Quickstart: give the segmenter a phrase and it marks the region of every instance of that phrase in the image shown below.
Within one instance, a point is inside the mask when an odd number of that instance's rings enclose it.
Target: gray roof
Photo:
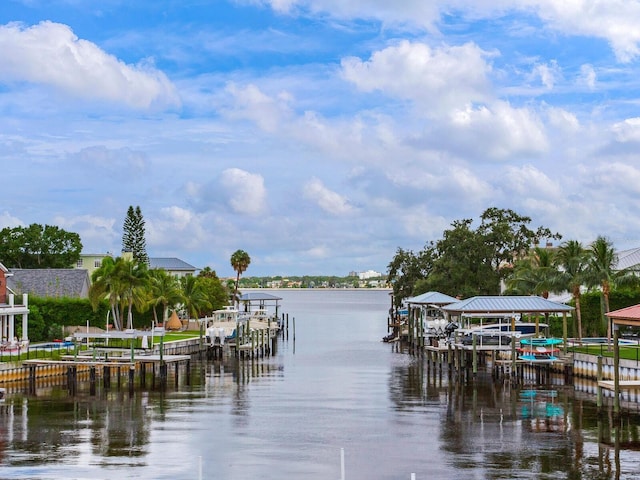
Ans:
[[[278,301],[283,299],[271,294],[260,292],[251,292],[240,295],[239,300],[242,301],[250,301],[248,302],[257,301]]]
[[[614,270],[622,270],[634,267],[640,267],[640,248],[635,248],[616,252],[617,259],[617,263]]]
[[[32,295],[45,298],[48,297],[60,297],[83,298],[87,298],[90,281],[88,271],[84,269],[11,269],[12,276],[7,278],[7,286],[18,295],[26,293]]]
[[[421,304],[444,305],[454,303],[459,300],[448,295],[437,292],[431,292],[427,292],[417,296],[406,299],[406,303],[411,304]]]
[[[175,257],[154,257],[149,259],[149,268],[154,269],[160,269],[172,271],[196,271],[197,268]]]
[[[538,296],[477,296],[441,307],[443,310],[451,314],[463,314],[534,313],[547,313],[570,312],[574,308],[563,304],[553,302]]]

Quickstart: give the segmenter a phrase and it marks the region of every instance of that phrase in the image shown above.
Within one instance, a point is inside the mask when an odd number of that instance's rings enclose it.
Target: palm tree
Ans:
[[[120,280],[117,275],[118,268],[117,266],[121,258],[115,260],[111,257],[105,257],[102,261],[101,266],[92,273],[92,283],[89,292],[89,298],[94,311],[97,309],[98,304],[106,298],[109,302],[112,320],[116,329],[122,330],[121,311],[119,308],[121,295],[121,287]]]
[[[566,289],[571,293],[575,303],[578,339],[581,343],[582,337],[582,322],[580,305],[581,289],[585,276],[585,272],[589,258],[588,253],[579,241],[573,240],[569,240],[560,245],[559,249],[556,255],[556,264],[558,268],[558,276],[555,282],[556,289]]]
[[[149,281],[149,277],[148,270],[145,263],[128,260],[123,260],[118,265],[116,274],[121,287],[121,304],[123,308],[126,304],[127,312],[127,329],[133,329],[133,323],[132,312],[134,303],[138,309],[143,309],[146,305],[146,299],[145,294]]]
[[[237,274],[235,285],[234,297],[234,301],[238,301],[238,295],[239,279],[242,272],[246,271],[251,261],[249,254],[243,250],[238,250],[231,255],[230,263]]]
[[[155,306],[162,305],[162,322],[167,323],[169,308],[178,305],[184,301],[184,297],[181,290],[179,282],[176,277],[172,276],[164,270],[160,269],[153,269],[149,271],[149,293],[150,297],[149,302],[153,307],[154,318],[157,324],[158,320]]]
[[[612,243],[606,237],[598,236],[596,240],[590,245],[590,257],[586,273],[587,283],[589,287],[599,287],[601,294],[601,310],[603,323],[607,324],[607,337],[610,342],[611,339],[611,322],[607,321],[606,314],[610,311],[609,304],[609,300],[611,288],[616,281],[616,273],[614,269],[617,263],[617,257]]]
[[[202,283],[197,277],[187,276],[181,279],[182,294],[185,307],[190,318],[200,318],[203,311],[211,308],[211,304],[207,297],[207,295]]]
[[[530,256],[516,262],[512,275],[507,280],[507,285],[509,289],[515,292],[523,294],[532,294],[539,295],[546,299],[549,295],[549,293],[554,287],[558,272],[554,264],[554,251],[546,248],[536,247]]]

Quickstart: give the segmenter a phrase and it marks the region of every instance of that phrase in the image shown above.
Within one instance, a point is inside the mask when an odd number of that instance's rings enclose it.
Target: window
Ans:
[[[83,260],[81,257],[77,262],[77,263],[76,267],[78,268],[82,268],[83,266]]]
[[[96,268],[100,268],[101,266],[101,260],[95,260],[94,263],[94,267]]]

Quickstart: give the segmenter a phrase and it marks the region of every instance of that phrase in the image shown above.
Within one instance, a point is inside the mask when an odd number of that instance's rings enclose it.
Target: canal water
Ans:
[[[377,290],[315,290],[271,290],[283,298],[281,309],[289,315],[289,335],[279,341],[276,355],[258,360],[193,363],[190,381],[163,392],[112,387],[108,392],[100,387],[94,395],[84,386],[72,397],[63,384],[40,387],[35,396],[13,391],[0,406],[0,479],[213,479],[336,480],[342,477],[341,451],[346,480],[424,479],[598,479],[637,478],[640,473],[639,415],[630,413],[615,427],[609,415],[596,416],[595,397],[561,385],[511,387],[481,373],[474,382],[461,383],[419,357],[402,351],[397,344],[382,343],[390,301],[388,292]]]

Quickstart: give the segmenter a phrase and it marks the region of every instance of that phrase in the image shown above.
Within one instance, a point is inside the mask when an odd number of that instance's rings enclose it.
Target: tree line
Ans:
[[[474,228],[472,219],[455,220],[450,228],[444,231],[441,239],[427,243],[419,252],[398,248],[388,267],[388,279],[392,287],[395,305],[400,305],[404,299],[430,291],[436,291],[460,298],[466,298],[479,295],[540,295],[548,299],[549,293],[570,292],[576,310],[577,336],[582,339],[582,324],[580,302],[583,291],[588,290],[600,292],[602,328],[611,336],[610,325],[605,314],[610,311],[609,299],[612,289],[636,289],[640,283],[640,278],[635,270],[617,270],[618,261],[612,242],[604,236],[598,236],[589,246],[575,240],[564,241],[557,247],[546,246],[552,240],[561,240],[563,236],[543,226],[530,228],[531,218],[517,214],[514,210],[493,208],[483,211],[478,227]]]

